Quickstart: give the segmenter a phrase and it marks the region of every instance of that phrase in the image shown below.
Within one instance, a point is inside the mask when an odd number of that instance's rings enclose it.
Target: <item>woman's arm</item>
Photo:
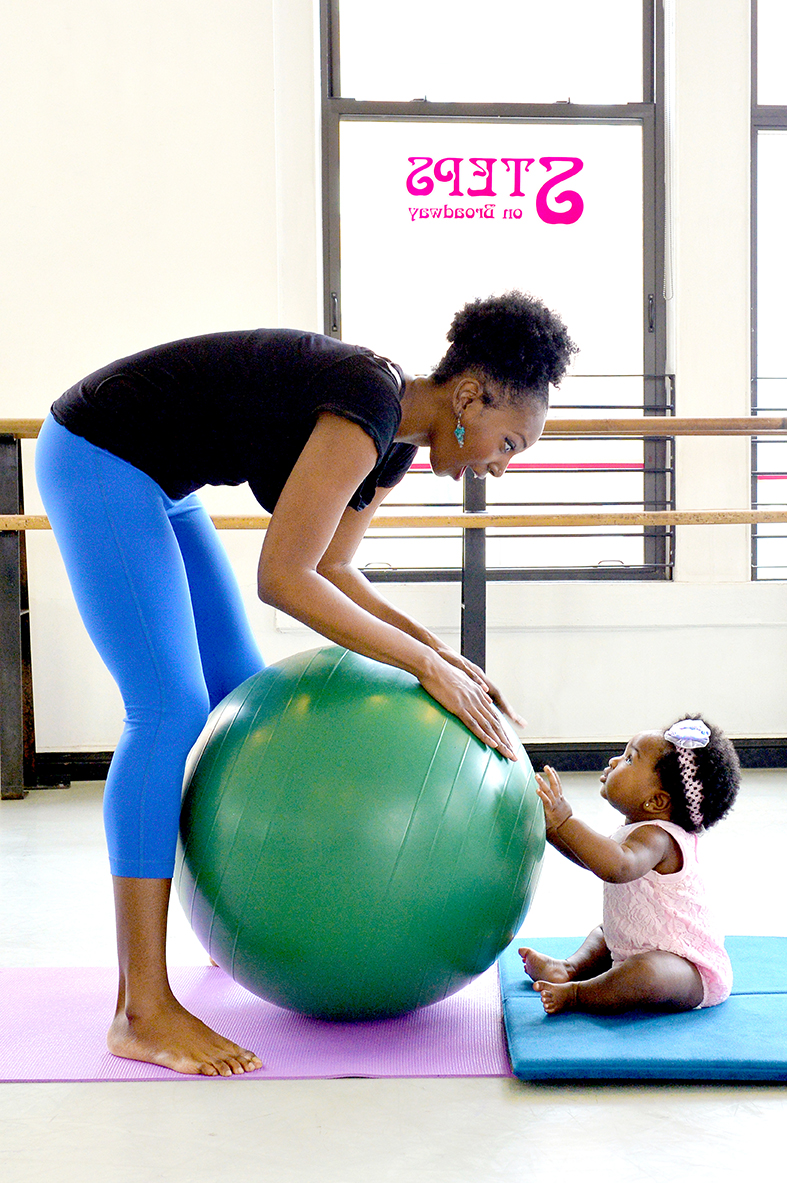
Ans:
[[[658,826],[639,827],[621,843],[598,833],[585,823],[574,817],[570,806],[563,795],[561,783],[555,770],[546,766],[547,780],[537,775],[537,792],[544,805],[548,839],[557,849],[607,882],[622,883],[636,880],[673,855],[674,839]]]
[[[424,639],[401,628],[396,620],[405,618],[393,610],[381,616],[372,610],[372,603],[379,605],[383,598],[366,596],[353,584],[362,603],[348,594],[346,579],[335,584],[320,567],[341,525],[352,494],[375,465],[378,456],[373,441],[361,427],[339,416],[323,413],[304,448],[280,496],[266,533],[258,568],[258,589],[261,599],[293,616],[333,641],[362,654],[411,672],[434,698],[462,720],[477,737],[510,758],[516,758],[508,735],[485,687],[460,668],[446,661]]]
[[[419,622],[410,617],[386,600],[353,563],[353,558],[377,510],[389,492],[389,488],[379,488],[372,502],[362,511],[346,509],[324,555],[316,569],[355,603],[380,619],[393,625],[431,648],[446,661],[462,670],[486,689],[495,705],[515,723],[524,726],[525,722],[513,709],[504,696],[479,667],[454,650]]]

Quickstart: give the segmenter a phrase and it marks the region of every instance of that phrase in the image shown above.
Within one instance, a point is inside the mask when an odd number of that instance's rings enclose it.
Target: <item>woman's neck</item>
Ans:
[[[396,438],[397,442],[413,444],[417,446],[429,446],[434,422],[443,401],[439,393],[443,388],[437,386],[430,377],[422,375],[413,377],[405,374],[405,385],[401,399],[402,419]]]

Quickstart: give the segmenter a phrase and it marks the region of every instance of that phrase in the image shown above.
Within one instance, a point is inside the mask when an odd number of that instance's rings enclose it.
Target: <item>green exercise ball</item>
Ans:
[[[237,688],[213,711],[187,768],[176,881],[180,900],[198,938],[216,962],[239,983],[263,999],[307,1015],[336,1020],[380,1018],[405,1013],[450,996],[487,968],[517,933],[535,888],[544,852],[544,820],[529,759],[517,741],[518,762],[511,762],[480,742],[407,673],[334,646],[296,655],[269,667]]]

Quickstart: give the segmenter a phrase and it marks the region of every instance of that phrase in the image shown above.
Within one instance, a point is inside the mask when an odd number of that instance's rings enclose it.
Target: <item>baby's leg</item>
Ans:
[[[536,981],[533,988],[540,993],[545,1011],[550,1014],[569,1009],[602,1014],[615,1014],[637,1009],[678,1011],[694,1009],[703,1000],[703,984],[698,969],[684,958],[665,951],[651,951],[633,956],[595,977],[582,981],[559,983]]]
[[[519,953],[523,960],[525,972],[535,981],[554,983],[563,983],[591,977],[611,967],[611,958],[604,937],[602,928],[599,926],[591,932],[578,950],[567,959],[554,959],[527,947],[520,948]]]

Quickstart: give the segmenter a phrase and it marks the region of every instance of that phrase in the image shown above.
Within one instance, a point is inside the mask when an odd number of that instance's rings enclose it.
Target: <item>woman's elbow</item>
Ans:
[[[286,610],[287,605],[290,601],[292,578],[288,573],[278,569],[276,564],[266,563],[261,562],[258,569],[257,584],[258,597],[264,603],[275,608]]]
[[[262,559],[258,568],[257,589],[259,598],[263,603],[299,618],[313,598],[316,590],[315,580],[319,581],[316,569],[311,566],[293,561],[281,562]]]
[[[327,558],[322,558],[316,567],[316,573],[333,585],[338,587],[343,584],[343,574],[347,568],[347,564],[338,562]]]
[[[257,587],[257,592],[259,600],[264,604],[276,608],[281,607],[277,596],[273,588],[262,578],[258,578]]]

